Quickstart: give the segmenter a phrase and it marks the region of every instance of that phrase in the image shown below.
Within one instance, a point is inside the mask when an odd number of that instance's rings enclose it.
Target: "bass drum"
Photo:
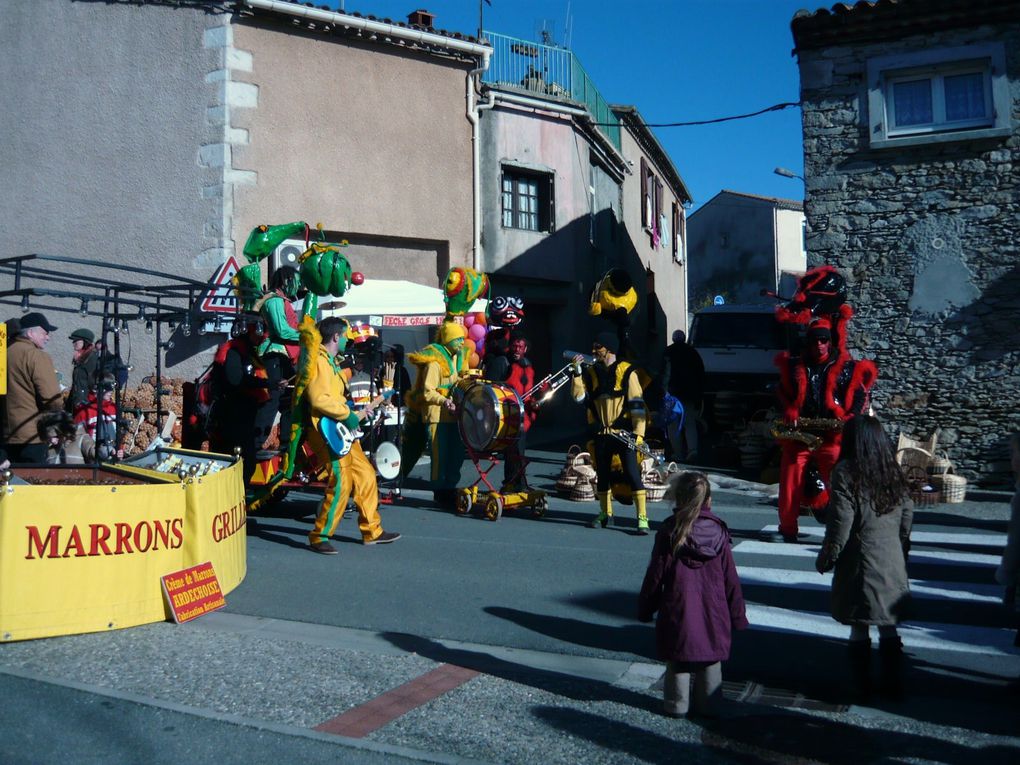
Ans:
[[[458,410],[458,423],[463,442],[474,452],[501,452],[516,443],[520,436],[523,422],[523,403],[516,391],[511,387],[497,383],[477,382],[465,391]]]
[[[372,460],[380,477],[385,480],[391,480],[396,478],[400,474],[401,456],[399,449],[392,442],[386,441],[378,444],[372,456]]]

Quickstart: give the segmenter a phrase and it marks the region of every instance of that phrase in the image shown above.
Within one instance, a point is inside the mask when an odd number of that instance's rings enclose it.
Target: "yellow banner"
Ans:
[[[7,327],[6,323],[0,323],[0,395],[6,395],[7,391],[7,342],[8,338]]]
[[[246,544],[241,463],[183,485],[178,481],[145,485],[9,485],[0,495],[0,641],[16,640],[105,630],[161,621],[167,617],[160,580],[163,575],[211,560],[226,594],[242,581],[246,572]]]

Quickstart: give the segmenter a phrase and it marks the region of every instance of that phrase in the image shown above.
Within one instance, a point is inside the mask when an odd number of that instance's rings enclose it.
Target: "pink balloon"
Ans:
[[[469,328],[473,326],[475,322],[475,316],[472,314],[467,314],[464,318],[464,327]]]
[[[486,334],[486,330],[484,326],[476,324],[472,324],[468,331],[469,337],[477,342],[484,339]]]

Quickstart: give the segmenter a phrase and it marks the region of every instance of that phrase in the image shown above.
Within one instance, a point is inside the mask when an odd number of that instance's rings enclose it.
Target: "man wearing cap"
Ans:
[[[598,335],[591,349],[596,362],[583,371],[579,371],[583,356],[575,356],[572,384],[572,394],[575,400],[586,404],[588,424],[593,433],[594,457],[597,474],[597,494],[600,511],[590,524],[594,528],[605,528],[611,525],[613,514],[611,487],[613,457],[618,456],[623,467],[623,478],[631,490],[636,512],[638,533],[644,535],[650,533],[646,507],[646,492],[641,478],[637,453],[612,435],[612,431],[627,431],[639,445],[644,437],[647,416],[641,381],[636,367],[616,357],[619,343],[616,333],[605,332]]]
[[[9,458],[16,463],[44,463],[47,456],[47,445],[38,435],[37,420],[44,411],[61,410],[61,392],[52,360],[44,350],[49,340],[50,333],[58,329],[47,321],[42,313],[32,312],[22,315],[18,334],[8,349],[7,388],[7,416],[4,433]]]
[[[72,414],[81,406],[87,403],[89,394],[95,387],[98,379],[100,355],[95,348],[95,334],[87,328],[77,328],[68,336],[72,343],[73,351],[73,365],[70,389],[65,408]]]
[[[807,329],[802,356],[796,358],[785,352],[776,357],[781,379],[777,391],[784,422],[795,435],[800,429],[821,439],[820,445],[812,449],[805,441],[794,438],[780,438],[781,453],[779,499],[779,530],[770,537],[771,541],[797,542],[799,519],[801,505],[822,510],[827,503],[829,478],[840,451],[842,423],[868,408],[870,389],[877,375],[877,369],[870,360],[853,360],[845,345],[845,331],[834,337],[833,321],[825,316],[812,319]],[[805,420],[815,421],[810,429],[804,428]]]

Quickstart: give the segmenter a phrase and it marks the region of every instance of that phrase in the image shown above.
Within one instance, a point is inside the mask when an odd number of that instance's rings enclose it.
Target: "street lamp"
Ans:
[[[786,168],[782,167],[776,167],[773,172],[778,175],[783,177],[799,179],[803,182],[806,180],[801,176]]]

